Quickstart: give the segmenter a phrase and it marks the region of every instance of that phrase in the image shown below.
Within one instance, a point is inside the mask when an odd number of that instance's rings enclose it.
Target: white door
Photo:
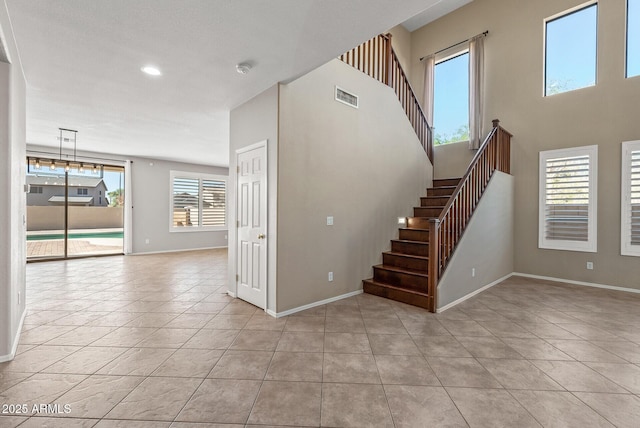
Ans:
[[[267,167],[266,145],[262,144],[261,146],[237,153],[237,272],[237,297],[266,310],[267,294],[266,284],[267,276],[267,229],[266,225],[267,217]]]

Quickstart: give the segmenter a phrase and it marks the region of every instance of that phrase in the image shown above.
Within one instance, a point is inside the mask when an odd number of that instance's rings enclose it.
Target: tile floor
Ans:
[[[365,294],[280,319],[273,319],[251,305],[226,296],[226,251],[218,250],[163,255],[100,258],[28,265],[28,312],[15,361],[0,364],[0,406],[26,405],[26,414],[6,414],[16,407],[1,408],[0,427],[217,427],[230,426],[435,427],[640,427],[640,295],[545,282],[515,277],[439,315]]]

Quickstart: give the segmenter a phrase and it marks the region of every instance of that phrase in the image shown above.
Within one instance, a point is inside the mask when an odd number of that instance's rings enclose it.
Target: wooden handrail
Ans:
[[[501,127],[497,118],[493,123],[493,129],[486,138],[476,154],[466,172],[438,218],[430,219],[428,294],[430,298],[430,311],[435,312],[437,308],[437,285],[471,217],[495,170],[510,173],[510,142],[512,135]]]
[[[426,152],[431,162],[433,163],[433,142],[432,129],[409,81],[391,44],[391,34],[381,34],[340,56],[339,59],[386,85],[392,88],[396,94],[422,146]]]

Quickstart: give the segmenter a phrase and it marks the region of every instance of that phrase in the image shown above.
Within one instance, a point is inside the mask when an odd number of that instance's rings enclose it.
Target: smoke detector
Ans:
[[[248,74],[251,69],[251,65],[247,63],[240,63],[236,65],[236,71],[241,74]]]

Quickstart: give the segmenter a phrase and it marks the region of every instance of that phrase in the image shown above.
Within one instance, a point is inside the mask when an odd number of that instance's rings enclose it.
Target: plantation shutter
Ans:
[[[597,252],[597,145],[583,147],[553,150],[540,152],[539,215],[539,247],[549,249],[592,252]]]
[[[621,255],[627,255],[640,256],[640,141],[632,141],[630,142],[624,142],[622,146],[622,181],[621,210],[622,214],[621,229]]]
[[[590,160],[588,155],[561,158],[546,159],[545,198],[545,239],[550,240],[589,241],[589,207],[590,199],[589,190]]]
[[[629,168],[630,168],[630,202],[631,200],[630,209],[631,213],[630,232],[630,244],[636,246],[640,246],[640,149],[631,152],[631,156]]]
[[[226,186],[225,181],[204,179],[202,183],[203,206],[202,209],[202,226],[225,226]]]
[[[198,179],[188,178],[174,177],[173,182],[173,196],[172,200],[173,224],[174,227],[195,227],[199,226],[200,187]]]

